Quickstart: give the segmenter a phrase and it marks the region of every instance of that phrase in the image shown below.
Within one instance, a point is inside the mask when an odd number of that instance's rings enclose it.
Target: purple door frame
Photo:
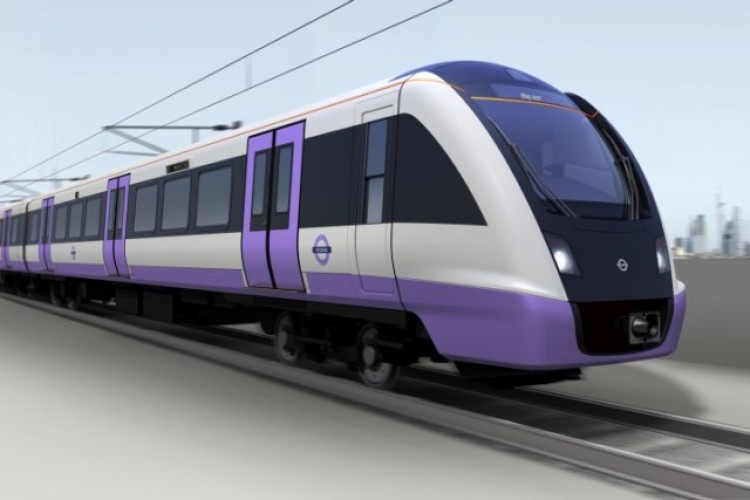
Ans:
[[[9,254],[10,233],[11,234],[10,228],[11,222],[12,210],[6,210],[3,217],[4,219],[3,231],[2,240],[3,245],[2,248],[2,267],[11,268],[11,264]]]
[[[103,243],[103,251],[105,270],[109,276],[129,277],[130,273],[126,257],[125,247],[130,179],[130,173],[108,181],[105,211],[105,231]],[[109,219],[114,215],[114,220]]]
[[[273,146],[273,132],[268,132],[248,139],[247,154],[245,201],[241,243],[244,272],[248,286],[272,288],[273,284],[266,250],[267,238],[267,230],[250,231],[252,213],[253,183],[255,171],[255,160],[256,154],[262,151],[271,151]],[[267,170],[264,180],[269,175]],[[271,166],[271,161],[266,163]]]
[[[288,226],[284,229],[269,229],[269,252],[276,288],[304,291],[299,259],[298,239],[300,190],[304,133],[304,123],[299,123],[276,130],[274,148],[292,144],[292,165],[289,201]],[[275,199],[271,204],[275,206]]]
[[[269,288],[273,287],[290,290],[304,290],[299,260],[298,241],[300,189],[302,162],[302,152],[304,136],[304,123],[299,123],[248,138],[245,200],[242,235],[242,256],[245,275],[248,286]],[[284,229],[269,229],[271,215],[266,212],[275,206],[275,200],[266,198],[265,213],[266,223],[263,230],[251,230],[255,161],[256,153],[267,151],[273,155],[277,147],[292,144],[292,166],[290,184],[288,224]],[[272,172],[276,171],[277,159],[273,157],[272,161],[266,163]],[[273,190],[264,187],[267,197],[274,197]],[[269,171],[263,180],[267,183]]]
[[[43,199],[40,220],[39,243],[39,258],[42,271],[53,271],[53,266],[51,255],[51,244],[53,232],[53,217],[54,197]]]

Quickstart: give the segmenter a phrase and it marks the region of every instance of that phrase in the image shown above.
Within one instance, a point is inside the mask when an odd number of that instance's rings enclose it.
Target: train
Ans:
[[[158,320],[224,324],[256,321],[273,339],[274,352],[280,362],[294,366],[306,361],[341,360],[372,388],[391,389],[404,368],[419,362],[451,363],[462,377],[494,379],[512,375],[534,375],[555,379],[576,378],[583,367],[667,356],[676,349],[686,309],[686,286],[677,279],[656,202],[638,161],[622,137],[596,107],[578,95],[562,92],[526,72],[490,62],[455,61],[428,65],[369,86],[116,171],[6,206],[0,214],[0,281],[11,290],[75,309],[86,300],[115,304],[119,311]]]

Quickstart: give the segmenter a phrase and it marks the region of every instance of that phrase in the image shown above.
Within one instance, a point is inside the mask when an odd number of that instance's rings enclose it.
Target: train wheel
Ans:
[[[297,330],[292,315],[283,311],[277,318],[273,330],[274,337],[273,344],[275,353],[278,360],[283,364],[292,366],[300,363],[303,356],[301,351],[298,347],[296,342]]]
[[[401,366],[391,363],[383,362],[381,349],[375,344],[380,334],[376,326],[372,324],[366,324],[360,331],[358,337],[358,373],[360,378],[364,384],[370,387],[383,390],[389,390],[394,387],[401,372]]]

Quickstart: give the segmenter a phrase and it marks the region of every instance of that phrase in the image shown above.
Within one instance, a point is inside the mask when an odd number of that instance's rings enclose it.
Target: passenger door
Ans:
[[[387,185],[392,178],[395,155],[393,127],[394,121],[388,119],[396,114],[398,91],[368,100],[355,106],[356,123],[364,124],[364,138],[360,155],[361,168],[360,203],[354,241],[357,269],[362,292],[393,296],[398,299],[397,289],[391,249],[392,225],[388,220],[389,211],[386,198]]]
[[[130,273],[126,258],[125,246],[128,206],[130,174],[108,180],[105,217],[105,232],[103,244],[104,262],[106,271],[109,276],[129,277]]]
[[[304,123],[299,123],[248,138],[244,215],[242,233],[242,259],[247,286],[304,291],[298,252],[299,205],[304,133]]]

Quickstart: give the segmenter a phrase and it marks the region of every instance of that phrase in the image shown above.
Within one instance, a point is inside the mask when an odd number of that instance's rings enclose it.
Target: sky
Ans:
[[[492,61],[526,71],[562,90],[582,95],[604,113],[631,146],[653,189],[670,238],[685,236],[691,215],[707,214],[710,246],[716,247],[715,197],[720,191],[728,218],[732,206],[741,206],[745,220],[750,218],[750,159],[743,153],[750,130],[750,102],[745,95],[750,75],[750,2],[742,0],[616,1],[587,0],[553,1],[457,0],[430,14],[183,121],[179,124],[211,125],[239,120],[249,123],[434,62],[461,59]],[[277,0],[271,3],[252,0],[130,0],[124,3],[95,0],[3,0],[0,16],[0,179],[6,179],[72,144],[344,1]],[[435,4],[441,0],[355,0],[331,16],[185,92],[125,123],[159,125],[303,62]],[[41,177],[122,142],[107,132],[23,176]],[[67,171],[65,175],[101,174],[138,161],[138,157],[107,153]],[[187,130],[151,133],[148,139],[169,150],[185,146],[192,140]],[[1,187],[0,198],[12,189]],[[35,185],[40,192],[51,186]]]

